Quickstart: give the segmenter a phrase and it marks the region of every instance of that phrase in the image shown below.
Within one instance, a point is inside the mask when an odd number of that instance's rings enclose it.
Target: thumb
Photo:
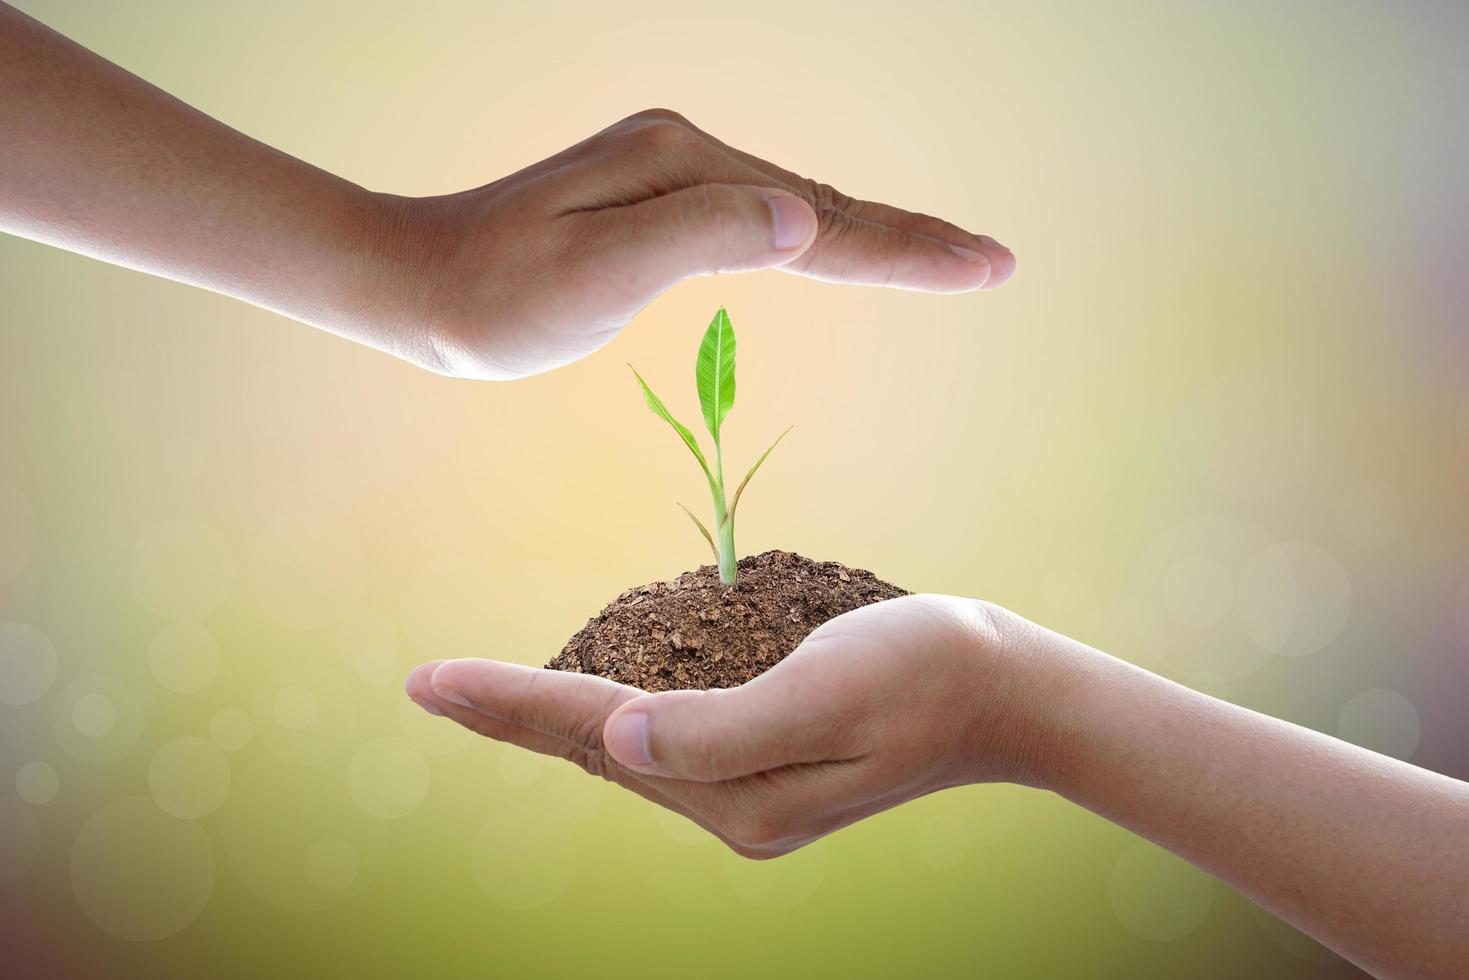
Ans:
[[[621,766],[641,774],[704,782],[722,781],[788,765],[843,758],[842,745],[847,728],[828,712],[807,703],[796,704],[797,696],[784,683],[761,684],[759,679],[737,688],[702,691],[676,691],[644,695],[626,702],[609,716],[603,727],[603,746]]]
[[[653,280],[663,288],[695,275],[747,271],[782,265],[800,256],[814,241],[819,227],[814,210],[801,197],[771,187],[710,183],[697,185],[631,205],[602,212],[611,222],[615,246],[612,261],[623,268],[631,281]]]

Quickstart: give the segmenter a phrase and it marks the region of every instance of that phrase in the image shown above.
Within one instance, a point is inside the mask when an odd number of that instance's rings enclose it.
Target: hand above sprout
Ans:
[[[456,194],[416,198],[372,192],[234,131],[0,2],[0,230],[233,296],[382,350],[439,373],[485,379],[519,378],[569,363],[600,349],[657,295],[691,276],[774,268],[828,281],[946,292],[995,287],[1012,275],[1015,257],[999,243],[940,219],[852,197],[728,145],[668,109],[641,111],[522,171]]]

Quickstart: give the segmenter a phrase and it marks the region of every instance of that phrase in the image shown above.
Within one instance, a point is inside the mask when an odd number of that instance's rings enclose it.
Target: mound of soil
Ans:
[[[739,584],[731,589],[720,584],[717,567],[708,564],[668,582],[655,582],[626,591],[591,620],[547,665],[549,669],[595,674],[649,691],[735,687],[766,671],[788,655],[815,627],[836,616],[868,604],[908,594],[868,572],[832,562],[817,562],[789,552],[771,551],[739,560]]]

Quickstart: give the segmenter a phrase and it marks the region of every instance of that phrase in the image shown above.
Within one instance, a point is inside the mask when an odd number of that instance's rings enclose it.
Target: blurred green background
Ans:
[[[1002,291],[953,298],[834,287],[773,273],[690,282],[655,303],[601,357],[513,386],[447,381],[239,303],[11,238],[0,240],[0,874],[6,958],[35,975],[134,977],[381,975],[1336,977],[1356,972],[1205,875],[1055,797],[1006,787],[965,788],[915,802],[774,863],[742,863],[691,826],[565,765],[475,740],[403,699],[400,678],[422,659],[481,655],[538,665],[623,587],[675,575],[705,557],[674,499],[699,497],[698,473],[648,414],[622,363],[634,360],[680,414],[693,417],[692,351],[715,306],[727,303],[741,340],[741,397],[726,436],[733,459],[748,459],[788,423],[798,426],[747,501],[740,543],[865,566],[910,589],[980,595],[1192,686],[1463,778],[1469,775],[1469,395],[1467,9],[1451,3],[1034,4],[912,3],[20,2],[24,10],[239,129],[374,189],[433,194],[480,184],[537,160],[640,108],[667,104],[727,141],[860,195],[942,215],[1015,248],[1020,271]]]

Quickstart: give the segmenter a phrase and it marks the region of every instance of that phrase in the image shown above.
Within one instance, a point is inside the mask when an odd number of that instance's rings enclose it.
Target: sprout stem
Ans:
[[[733,532],[733,515],[727,510],[724,486],[724,478],[722,462],[722,446],[716,437],[715,442],[715,478],[711,483],[718,538],[718,560],[721,584],[731,587],[736,586],[738,582],[737,554],[735,550]]]

